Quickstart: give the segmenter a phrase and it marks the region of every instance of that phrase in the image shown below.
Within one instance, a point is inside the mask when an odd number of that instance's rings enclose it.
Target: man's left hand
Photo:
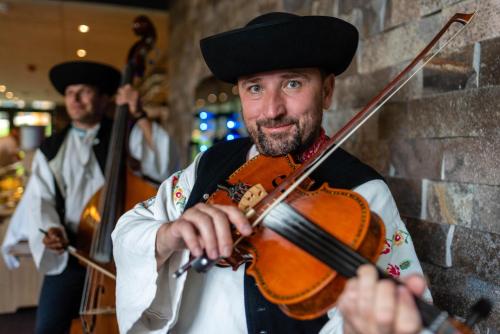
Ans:
[[[421,320],[412,295],[421,296],[425,290],[426,284],[422,277],[414,275],[404,279],[404,285],[397,285],[389,280],[379,280],[375,267],[365,264],[358,269],[357,276],[348,281],[338,301],[338,307],[344,318],[344,334],[353,334],[419,333],[422,328]]]
[[[123,105],[128,104],[129,109],[131,116],[135,118],[139,118],[144,112],[142,108],[139,96],[139,92],[135,89],[129,84],[121,87],[118,90],[116,98],[116,105]]]

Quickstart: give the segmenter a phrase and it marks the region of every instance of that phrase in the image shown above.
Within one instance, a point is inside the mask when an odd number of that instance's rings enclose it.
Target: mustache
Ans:
[[[294,124],[298,124],[298,121],[292,117],[287,116],[283,116],[285,117],[281,117],[272,119],[263,119],[256,122],[256,124],[258,128],[265,127],[277,127],[289,125]]]

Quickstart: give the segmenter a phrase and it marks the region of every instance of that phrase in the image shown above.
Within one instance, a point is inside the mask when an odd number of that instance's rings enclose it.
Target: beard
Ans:
[[[299,121],[291,117],[284,116],[274,119],[261,120],[256,122],[256,128],[248,128],[249,133],[261,154],[269,156],[279,156],[288,154],[294,152],[299,152],[305,148],[314,140],[315,136],[320,131],[312,131],[306,134],[302,133],[299,125]],[[285,132],[273,134],[265,134],[261,127],[272,127],[285,126],[287,125],[292,125],[291,129]]]

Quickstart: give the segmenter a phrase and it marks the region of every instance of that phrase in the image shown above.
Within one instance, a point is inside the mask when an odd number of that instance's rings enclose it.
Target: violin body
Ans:
[[[254,229],[254,234],[237,245],[232,257],[223,261],[220,265],[230,265],[235,268],[249,259],[251,263],[246,272],[255,278],[259,289],[265,298],[278,305],[290,317],[303,320],[316,318],[326,313],[328,309],[332,308],[347,279],[310,254],[271,229],[266,227],[265,223]],[[365,199],[356,193],[345,189],[334,189],[325,184],[314,190],[314,182],[307,180],[305,187],[300,187],[288,196],[286,202],[297,212],[374,263],[381,252],[385,238],[385,226],[378,216],[371,212]],[[290,174],[297,166],[289,156],[274,158],[259,155],[245,164],[233,173],[228,180],[229,185],[252,186],[259,183],[269,194],[282,179]],[[241,204],[226,190],[218,190],[209,198],[208,202],[214,204],[236,205]]]

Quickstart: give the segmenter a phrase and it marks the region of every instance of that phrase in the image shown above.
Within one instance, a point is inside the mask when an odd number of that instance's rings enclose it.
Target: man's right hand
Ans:
[[[69,243],[64,234],[63,230],[60,228],[53,227],[48,229],[47,233],[42,241],[45,246],[46,247],[58,253],[58,254],[62,254],[68,245]]]
[[[229,257],[233,249],[233,243],[230,226],[234,225],[237,230],[244,236],[249,236],[252,232],[251,226],[244,214],[236,207],[220,205],[212,205],[203,203],[199,203],[184,212],[179,219],[161,226],[157,233],[156,240],[156,255],[158,267],[163,264],[172,251],[185,249],[189,249],[193,256],[197,257],[202,255],[204,251],[210,259],[214,260],[220,257]]]

